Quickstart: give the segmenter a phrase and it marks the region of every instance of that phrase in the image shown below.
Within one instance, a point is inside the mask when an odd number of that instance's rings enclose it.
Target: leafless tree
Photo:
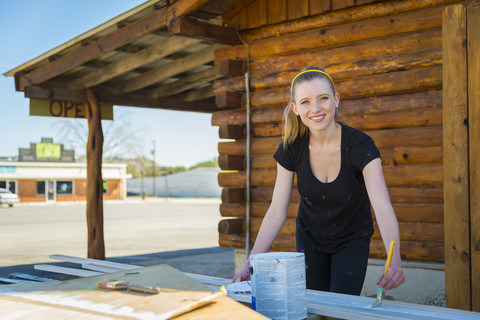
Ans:
[[[136,158],[144,155],[146,148],[145,144],[146,138],[146,134],[141,125],[136,124],[131,121],[130,111],[116,107],[114,109],[114,120],[102,120],[102,126],[104,137],[103,155],[104,159],[127,158]],[[76,150],[86,150],[86,146],[88,135],[88,127],[86,119],[63,119],[57,123],[59,132],[62,136],[62,141],[66,148],[72,148]]]

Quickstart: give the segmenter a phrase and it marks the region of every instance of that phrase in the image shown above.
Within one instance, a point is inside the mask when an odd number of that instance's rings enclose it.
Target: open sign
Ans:
[[[30,115],[35,116],[59,117],[66,118],[78,118],[82,119],[86,118],[85,104],[65,101],[51,100],[44,100],[30,99]],[[113,120],[113,106],[108,106],[100,105],[101,113],[101,120]]]

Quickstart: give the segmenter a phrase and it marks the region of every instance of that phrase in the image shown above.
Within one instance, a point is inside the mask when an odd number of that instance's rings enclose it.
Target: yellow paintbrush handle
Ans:
[[[391,241],[389,250],[387,260],[385,269],[384,274],[385,275],[387,274],[391,261],[394,249],[395,243],[395,241]]]

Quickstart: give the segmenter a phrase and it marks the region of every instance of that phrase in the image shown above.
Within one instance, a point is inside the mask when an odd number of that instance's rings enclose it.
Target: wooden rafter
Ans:
[[[190,54],[173,62],[150,71],[128,81],[123,82],[114,88],[112,88],[112,93],[127,93],[141,89],[191,69],[211,62],[214,60],[214,54],[215,50],[224,47],[223,45],[215,44],[204,49]]]
[[[170,21],[169,26],[169,32],[173,35],[180,35],[205,41],[225,44],[230,45],[239,45],[242,43],[233,27],[226,27],[205,22],[200,21],[189,17],[182,16]]]
[[[209,82],[217,79],[221,77],[219,73],[219,69],[216,65],[210,68],[184,77],[176,81],[169,84],[163,85],[157,88],[150,91],[148,95],[149,95],[155,98],[163,97],[180,93],[187,90],[191,89],[205,82]]]
[[[16,76],[17,91],[22,91],[28,86],[39,84],[55,77],[63,73],[98,57],[107,52],[121,47],[138,38],[162,27],[167,26],[170,20],[183,15],[187,14],[208,2],[208,0],[199,0],[195,1],[179,0],[170,6],[164,7],[101,38],[91,42],[65,55],[58,58],[51,62],[39,67],[28,73]]]
[[[95,86],[147,64],[158,60],[199,42],[198,40],[191,39],[183,37],[171,37],[125,58],[112,63],[98,70],[91,72],[80,78],[70,83],[69,87],[73,89],[83,89]]]

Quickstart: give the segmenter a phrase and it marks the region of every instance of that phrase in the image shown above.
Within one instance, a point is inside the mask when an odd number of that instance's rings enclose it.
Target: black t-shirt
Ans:
[[[371,138],[361,131],[342,124],[341,139],[341,165],[339,174],[334,181],[323,183],[314,176],[309,162],[309,137],[298,138],[284,150],[282,142],[274,155],[275,160],[284,168],[297,174],[297,187],[300,194],[300,203],[297,218],[297,232],[305,233],[313,248],[324,253],[331,253],[348,246],[368,246],[374,231],[370,207],[370,203],[362,173],[365,166],[372,160],[380,157],[380,153]]]

